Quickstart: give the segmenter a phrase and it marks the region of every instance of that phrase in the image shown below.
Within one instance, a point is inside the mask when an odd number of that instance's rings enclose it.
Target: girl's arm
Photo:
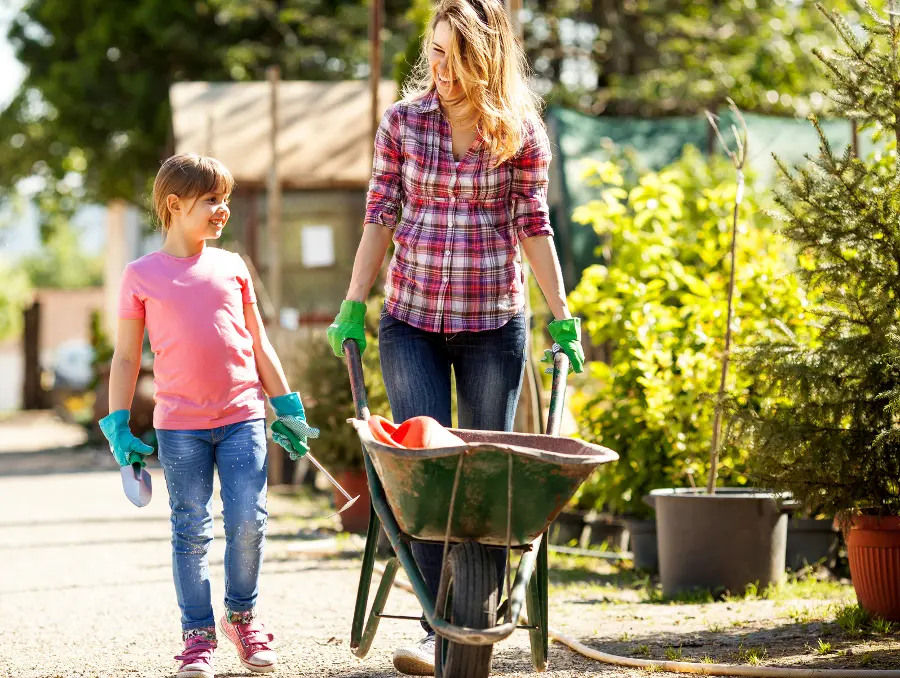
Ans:
[[[552,236],[535,236],[524,238],[520,241],[539,285],[547,301],[555,320],[571,318],[567,303],[562,275]]]
[[[142,350],[144,331],[144,318],[119,318],[114,353],[112,360],[109,383],[109,411],[130,410],[141,365]]]
[[[365,225],[362,237],[355,257],[351,280],[346,300],[364,303],[384,261],[385,256],[392,239],[392,230],[388,227],[372,223]]]
[[[258,372],[264,390],[270,399],[290,393],[290,389],[280,361],[273,346],[267,336],[257,305],[253,303],[244,303],[244,312],[245,324],[252,337],[254,353]]]

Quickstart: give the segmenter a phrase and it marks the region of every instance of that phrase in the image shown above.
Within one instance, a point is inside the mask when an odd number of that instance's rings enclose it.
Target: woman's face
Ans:
[[[441,20],[435,27],[431,45],[429,49],[429,62],[433,80],[436,86],[438,93],[442,99],[452,99],[458,97],[462,92],[462,88],[458,81],[450,81],[448,75],[447,53],[451,43],[451,29],[449,23],[445,20]]]

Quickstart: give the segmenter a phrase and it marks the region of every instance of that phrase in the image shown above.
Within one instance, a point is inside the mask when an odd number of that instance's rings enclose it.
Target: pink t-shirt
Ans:
[[[255,361],[252,337],[245,325],[243,305],[257,302],[248,269],[238,254],[207,246],[201,253],[189,258],[179,258],[157,251],[130,263],[123,274],[118,312],[121,318],[144,318],[155,359],[154,364],[155,405],[154,426],[161,429],[209,429],[265,416],[265,400]]]

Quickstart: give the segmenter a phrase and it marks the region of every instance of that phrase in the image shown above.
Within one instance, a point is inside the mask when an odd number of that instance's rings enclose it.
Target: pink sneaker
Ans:
[[[274,671],[277,663],[277,655],[268,644],[273,640],[273,634],[264,632],[263,624],[253,618],[252,613],[232,613],[231,617],[236,622],[231,622],[227,613],[219,622],[223,632],[235,646],[238,652],[240,660],[244,667],[255,673],[268,673]]]
[[[216,646],[216,641],[206,634],[189,636],[185,641],[185,648],[184,653],[174,658],[183,663],[176,674],[177,678],[214,678],[214,671],[212,663],[212,654]]]

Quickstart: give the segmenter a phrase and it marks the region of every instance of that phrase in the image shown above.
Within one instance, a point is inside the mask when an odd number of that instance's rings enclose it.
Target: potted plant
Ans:
[[[741,504],[751,517],[721,510],[740,504],[732,492],[708,496],[693,487],[717,478],[709,462],[717,411],[717,392],[721,386],[725,328],[732,326],[736,342],[747,342],[773,331],[773,319],[783,320],[790,328],[804,323],[804,297],[795,280],[786,275],[790,269],[771,219],[762,210],[762,196],[752,192],[741,202],[732,167],[722,158],[705,159],[694,149],[687,149],[682,159],[658,172],[644,173],[631,185],[610,162],[594,172],[603,184],[601,198],[580,208],[577,218],[594,226],[609,252],[608,264],[589,268],[570,298],[594,344],[606,344],[611,350],[610,364],[591,362],[589,385],[572,398],[582,437],[603,443],[620,453],[620,461],[597,474],[590,484],[599,487],[598,500],[620,514],[647,521],[654,514],[643,498],[653,492],[663,590],[667,595],[692,587],[743,589],[747,584],[778,579],[783,571],[785,521],[772,497],[751,492]],[[714,444],[717,467],[735,489],[748,487],[748,446],[730,438],[725,445]],[[756,373],[739,369],[726,372],[725,390],[743,403],[757,398]],[[631,539],[635,557],[652,568],[653,527],[647,523],[632,526],[644,539]],[[696,506],[699,515],[671,520],[671,507]],[[726,323],[731,269],[735,274],[732,323]],[[737,243],[732,236],[736,204],[741,230]],[[737,265],[727,266],[734,243]],[[713,519],[728,516],[723,528]]]
[[[348,419],[356,417],[346,360],[335,357],[323,336],[320,341],[315,341],[309,346],[304,381],[305,385],[304,398],[309,422],[321,431],[319,438],[311,442],[311,449],[317,460],[334,475],[351,496],[368,495],[367,481],[361,444],[354,429],[346,423]],[[363,355],[363,369],[370,410],[374,413],[388,413],[389,405],[380,370],[376,323],[380,315],[383,298],[373,297],[368,303],[368,312],[366,317],[367,347]],[[340,515],[344,532],[366,533],[369,516],[369,501],[359,501]],[[335,502],[338,509],[345,502],[345,498],[334,489]]]
[[[900,594],[895,583],[900,579],[900,254],[900,175],[897,150],[900,139],[900,72],[897,53],[900,42],[896,2],[891,1],[885,14],[873,10],[862,37],[837,14],[820,9],[833,24],[842,44],[839,52],[817,51],[833,82],[835,113],[854,119],[860,131],[872,131],[877,150],[865,159],[851,149],[835,154],[814,118],[821,150],[807,167],[782,168],[784,179],[777,198],[785,222],[784,233],[802,255],[799,274],[808,289],[820,296],[815,311],[814,342],[810,344],[788,332],[756,347],[747,362],[764,370],[770,393],[760,407],[742,411],[745,428],[753,437],[757,472],[775,487],[788,491],[806,507],[819,507],[839,517],[846,536],[851,576],[860,603],[868,612],[888,620],[900,620]]]

